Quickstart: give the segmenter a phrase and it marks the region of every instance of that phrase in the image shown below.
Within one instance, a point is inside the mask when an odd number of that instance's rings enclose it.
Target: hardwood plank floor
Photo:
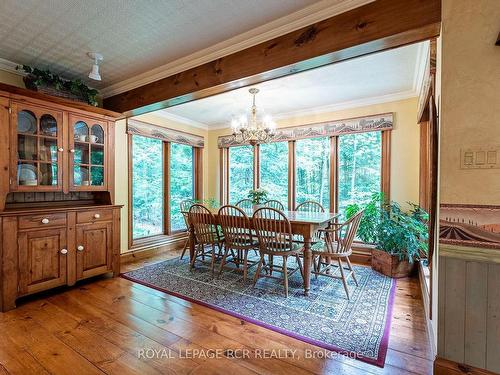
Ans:
[[[418,279],[398,279],[390,339],[385,368],[380,368],[335,354],[330,358],[309,358],[308,353],[322,349],[230,316],[120,278],[99,278],[70,288],[63,288],[19,301],[17,309],[0,315],[0,373],[11,374],[185,374],[426,374],[432,374],[432,353],[425,325],[425,320]],[[179,252],[168,252],[151,258],[138,260],[122,266],[124,272],[179,255]],[[196,356],[189,358],[186,354],[201,350],[214,355],[218,354],[219,358]],[[285,356],[265,358],[264,354],[279,352]],[[264,348],[275,352],[263,352]]]

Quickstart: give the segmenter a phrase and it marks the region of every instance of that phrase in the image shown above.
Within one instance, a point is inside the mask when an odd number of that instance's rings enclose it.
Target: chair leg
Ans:
[[[261,268],[264,261],[264,255],[262,254],[260,254],[260,259],[256,272],[254,276],[253,284],[254,288],[257,282],[260,276]]]
[[[196,259],[197,258],[200,246],[199,244],[195,250],[194,255],[190,262],[190,268],[191,270],[194,266]]]
[[[189,241],[189,237],[188,237],[185,242],[183,248],[182,253],[180,259],[182,260],[188,248]]]
[[[352,277],[355,282],[356,286],[359,286],[357,279],[355,275],[355,273],[352,267],[352,265],[350,261],[349,257],[346,257],[346,262],[347,260],[348,267],[351,272]]]
[[[212,244],[211,249],[211,269],[212,277],[214,276],[215,262],[215,246],[216,245]]]
[[[338,258],[339,267],[341,275],[342,281],[347,297],[348,301],[350,299],[348,287],[346,279],[344,272],[343,266],[340,258]]]
[[[273,255],[269,255],[269,266],[270,276],[272,276],[273,270]]]
[[[248,250],[246,250],[245,252],[244,250],[244,255],[243,272],[243,279],[245,282],[247,278],[248,268]]]
[[[299,270],[303,279],[304,279],[304,271],[301,259],[300,258],[299,254],[296,254],[296,258],[299,268]]]
[[[218,275],[219,279],[221,275],[222,275],[224,267],[226,263],[227,255],[228,257],[229,250],[230,249],[226,248],[224,254],[223,258],[222,258],[220,267]]]
[[[283,266],[284,278],[285,296],[287,299],[288,295],[288,275],[287,260],[287,256],[283,256]]]

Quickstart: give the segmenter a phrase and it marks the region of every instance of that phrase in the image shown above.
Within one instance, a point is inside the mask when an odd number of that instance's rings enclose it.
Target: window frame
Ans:
[[[186,236],[188,231],[187,230],[171,230],[170,206],[170,180],[171,176],[170,169],[170,161],[171,143],[177,143],[153,137],[143,134],[131,134],[127,134],[128,150],[128,245],[129,249],[147,248],[167,243]],[[163,180],[163,233],[139,238],[133,238],[133,206],[132,202],[133,198],[133,136],[138,136],[162,140],[162,154],[163,164],[162,168]],[[202,167],[203,159],[203,148],[189,145],[193,150],[193,199],[202,199],[203,195],[203,172]]]
[[[382,130],[371,130],[381,132],[381,184],[380,188],[386,199],[390,199],[391,133],[393,129],[384,129]],[[330,211],[334,212],[338,212],[338,174],[339,172],[338,167],[339,139],[342,135],[327,136],[330,141],[330,174],[329,178],[330,184]],[[296,207],[296,141],[302,138],[288,140],[288,206],[291,211]],[[221,204],[228,204],[229,200],[229,150],[232,146],[220,148],[219,155],[219,165],[220,171],[219,188]],[[254,178],[254,188],[260,188],[260,159],[259,144],[253,146],[254,152],[253,172]],[[357,132],[350,132],[344,134],[352,134]]]

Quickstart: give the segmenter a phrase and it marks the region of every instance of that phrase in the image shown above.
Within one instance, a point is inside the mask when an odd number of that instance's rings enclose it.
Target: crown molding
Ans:
[[[25,76],[26,75],[23,71],[19,70],[16,70],[16,66],[21,65],[6,59],[0,58],[0,70],[4,71],[21,76]]]
[[[430,44],[428,40],[424,42],[420,43],[418,48],[415,67],[413,85],[413,90],[418,94],[420,93],[424,84],[426,77],[426,69],[430,54],[429,55]]]
[[[369,98],[358,99],[350,101],[311,108],[278,114],[272,116],[274,120],[286,120],[291,118],[302,117],[349,109],[364,107],[366,106],[398,101],[418,97],[418,93],[413,90],[403,91],[396,93],[371,97]],[[208,126],[208,130],[231,129],[226,125],[222,124],[220,125]]]
[[[200,122],[181,116],[167,112],[164,110],[158,110],[160,111],[151,112],[152,115],[155,115],[177,123],[190,126],[204,130],[209,130],[209,125],[204,123]]]
[[[341,0],[332,5],[332,0],[323,0],[293,13],[214,45],[146,72],[106,87],[100,90],[104,98],[116,95],[124,92],[170,76],[245,49],[296,30],[369,3],[375,0]]]

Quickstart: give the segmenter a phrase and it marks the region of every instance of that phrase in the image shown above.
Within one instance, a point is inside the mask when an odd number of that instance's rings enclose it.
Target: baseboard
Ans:
[[[429,320],[431,306],[429,285],[422,265],[419,261],[418,268],[418,273],[420,286],[421,290],[422,300],[424,307],[424,311],[427,331],[431,345],[432,354],[435,355],[437,354],[437,349],[435,343],[436,342],[435,338],[436,338],[432,323],[430,319]]]
[[[169,242],[165,244],[136,249],[122,254],[120,256],[120,262],[123,264],[131,262],[136,260],[148,258],[162,253],[168,251],[180,249],[182,248],[185,242],[186,238],[179,238]]]
[[[373,245],[369,245],[362,243],[354,243],[352,246],[352,255],[349,257],[352,262],[365,265],[370,265],[371,263],[371,252],[374,247]]]
[[[483,369],[478,368],[464,364],[460,364],[456,362],[445,359],[436,356],[434,363],[434,375],[492,375],[496,375],[496,373]]]

